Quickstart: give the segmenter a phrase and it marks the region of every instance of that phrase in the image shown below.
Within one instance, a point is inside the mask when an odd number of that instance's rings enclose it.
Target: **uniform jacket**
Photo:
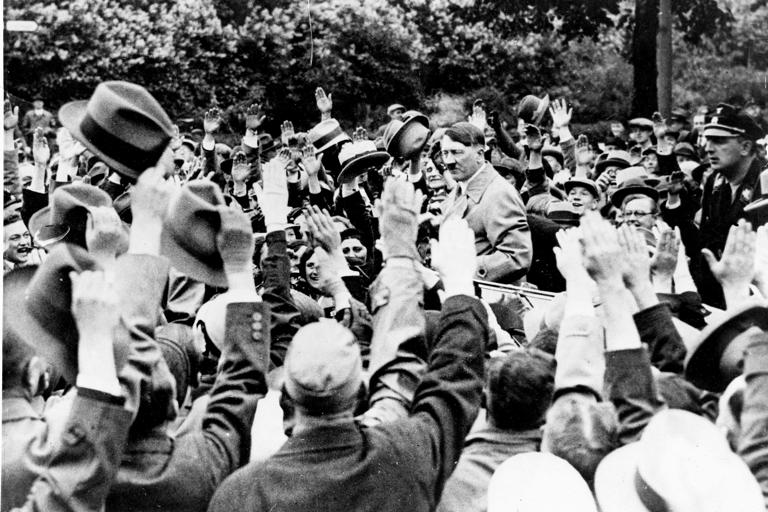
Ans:
[[[488,337],[487,315],[478,299],[465,296],[447,298],[443,308],[440,329],[427,372],[417,389],[410,417],[372,427],[364,427],[350,418],[296,432],[275,455],[265,462],[248,466],[236,472],[217,490],[209,509],[214,512],[236,510],[283,512],[322,511],[429,511],[434,509],[447,479],[459,457],[466,436],[478,411],[482,384],[484,344]]]
[[[768,334],[761,332],[755,334],[746,351],[744,365],[744,375],[746,380],[741,417],[741,434],[738,444],[738,453],[747,464],[760,485],[768,508]]]
[[[443,203],[442,210],[446,217],[457,215],[465,219],[475,234],[475,244],[478,261],[477,278],[496,282],[513,283],[524,277],[530,266],[532,257],[532,243],[524,205],[518,191],[502,177],[498,173],[487,161],[474,177],[468,183],[466,192],[462,194],[461,187],[456,187]]]

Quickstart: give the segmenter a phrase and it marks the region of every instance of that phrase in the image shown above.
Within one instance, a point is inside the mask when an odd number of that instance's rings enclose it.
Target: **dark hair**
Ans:
[[[599,402],[585,394],[570,393],[557,399],[547,413],[544,434],[546,442],[545,447],[549,452],[566,460],[578,471],[588,484],[592,486],[596,469],[602,459],[619,445],[619,426],[617,412],[611,403]]]
[[[554,375],[555,369],[554,358],[540,351],[531,351],[523,349],[510,352],[504,357],[494,358],[489,361],[487,376],[487,409],[493,424],[498,428],[517,431],[528,430],[539,427],[543,422],[545,414],[551,403],[554,386]]]
[[[474,125],[468,122],[458,122],[445,131],[444,135],[454,141],[462,144],[466,146],[485,146],[485,138],[483,132]]]

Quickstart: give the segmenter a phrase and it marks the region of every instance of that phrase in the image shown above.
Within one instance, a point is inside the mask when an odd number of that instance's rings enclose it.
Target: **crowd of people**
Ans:
[[[333,115],[333,98],[319,87],[306,119],[283,121],[280,135],[260,131],[266,116],[258,103],[244,111],[245,129],[233,147],[222,143],[222,112],[207,110],[201,127],[184,134],[143,86],[110,80],[97,86],[89,100],[67,102],[54,117],[39,102],[21,118],[18,107],[5,101],[2,476],[0,510],[93,511],[549,511],[750,512],[768,506],[768,179],[762,111],[732,104],[618,122],[599,139],[571,132],[572,109],[565,100],[524,96],[507,122],[477,99],[465,120],[442,128],[421,113],[393,103],[386,126],[345,131]]]

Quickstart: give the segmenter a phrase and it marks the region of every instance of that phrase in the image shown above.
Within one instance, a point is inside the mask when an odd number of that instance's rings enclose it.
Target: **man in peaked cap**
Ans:
[[[700,230],[702,247],[711,250],[718,258],[724,248],[730,228],[742,217],[747,218],[755,228],[768,222],[767,216],[758,212],[751,214],[745,213],[744,207],[767,191],[762,190],[759,178],[762,166],[757,156],[757,141],[764,133],[750,117],[728,104],[720,104],[710,122],[704,126],[703,135],[706,139],[705,150],[713,173],[705,180],[702,202]],[[722,308],[725,304],[720,286],[709,271],[707,265],[703,264],[701,277],[697,285],[705,303]]]

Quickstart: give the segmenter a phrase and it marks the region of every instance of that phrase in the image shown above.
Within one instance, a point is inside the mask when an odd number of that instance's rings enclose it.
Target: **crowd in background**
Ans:
[[[5,101],[2,510],[218,510],[663,511],[764,510],[768,501],[768,184],[765,119],[755,105],[728,105],[615,122],[600,141],[572,133],[568,100],[525,95],[513,113],[519,124],[510,127],[479,98],[463,122],[440,128],[420,112],[396,103],[388,107],[389,122],[375,130],[345,130],[333,116],[333,98],[319,87],[305,119],[285,120],[278,135],[259,131],[267,114],[255,103],[245,113],[245,131],[234,148],[220,142],[221,110],[211,107],[198,129],[183,134],[147,90],[133,83],[103,81],[88,100],[66,103],[54,117],[38,99],[25,115]]]

